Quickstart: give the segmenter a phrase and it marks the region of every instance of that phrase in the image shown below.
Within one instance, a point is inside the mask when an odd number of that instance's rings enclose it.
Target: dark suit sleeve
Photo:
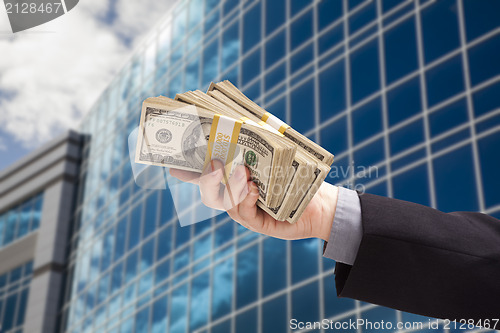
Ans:
[[[438,318],[457,319],[493,319],[500,318],[500,221],[485,214],[466,212],[444,213],[428,207],[404,201],[367,194],[360,194],[363,231],[363,235],[355,262],[352,266],[337,262],[335,269],[335,279],[338,296],[352,298],[409,312]]]

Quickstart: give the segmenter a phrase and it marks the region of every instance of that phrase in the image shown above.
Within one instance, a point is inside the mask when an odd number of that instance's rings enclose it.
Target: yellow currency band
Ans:
[[[225,184],[231,171],[236,147],[241,127],[243,122],[240,120],[236,120],[219,114],[215,114],[212,121],[205,160],[204,167],[214,158],[221,160],[225,167],[225,173],[223,181]]]
[[[277,130],[283,135],[286,130],[291,127],[285,123],[275,116],[271,114],[267,111],[261,118],[262,122],[263,122],[270,125]]]

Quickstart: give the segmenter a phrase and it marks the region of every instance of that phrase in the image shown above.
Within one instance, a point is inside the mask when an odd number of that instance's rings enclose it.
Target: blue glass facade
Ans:
[[[31,261],[17,267],[6,273],[0,275],[0,315],[1,331],[7,333],[23,333],[22,327],[24,323],[30,283],[32,276],[33,262]]]
[[[0,213],[0,248],[4,247],[16,240],[39,228],[42,213],[43,193],[40,193],[26,200],[22,203],[5,211]]]
[[[500,217],[499,177],[500,111],[500,69],[497,57],[500,51],[499,2],[467,0],[418,1],[256,0],[194,0],[177,2],[95,104],[79,130],[88,135],[85,143],[78,200],[61,326],[62,332],[288,332],[291,317],[301,321],[316,321],[326,318],[346,319],[359,317],[374,320],[415,320],[419,317],[336,296],[333,274],[334,262],[321,258],[322,243],[315,239],[287,242],[255,234],[230,220],[225,214],[188,227],[179,227],[169,191],[142,190],[134,183],[128,155],[127,136],[138,124],[142,99],[157,95],[173,96],[178,92],[195,89],[205,90],[211,81],[227,79],[237,84],[245,94],[336,155],[329,183],[365,186],[367,192],[413,201],[445,210],[478,210]],[[353,166],[373,167],[376,173],[359,174]]]

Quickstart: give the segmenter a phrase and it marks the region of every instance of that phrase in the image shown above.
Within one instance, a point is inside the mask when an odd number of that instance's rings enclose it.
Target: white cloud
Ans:
[[[159,18],[165,14],[172,1],[140,1],[119,0],[115,2],[103,0],[86,0],[80,2],[73,10],[55,20],[33,29],[13,35],[6,32],[10,29],[5,12],[0,15],[0,117],[0,128],[26,147],[32,148],[56,135],[64,129],[75,127],[83,115],[130,57],[133,47],[153,26]],[[106,15],[111,5],[115,3],[115,15]],[[105,22],[107,17],[112,17],[111,23]],[[124,37],[131,41],[130,45],[124,42]]]

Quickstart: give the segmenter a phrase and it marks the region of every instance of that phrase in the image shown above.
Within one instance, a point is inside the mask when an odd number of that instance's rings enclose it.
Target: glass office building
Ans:
[[[397,322],[428,319],[362,302],[336,298],[333,273],[334,261],[322,259],[322,243],[316,239],[287,242],[258,235],[229,220],[226,214],[186,227],[179,227],[169,190],[143,190],[134,183],[128,154],[127,135],[138,125],[142,99],[158,95],[173,97],[177,92],[196,89],[206,90],[211,81],[227,79],[238,85],[249,97],[336,155],[328,182],[365,187],[367,192],[418,202],[445,211],[461,210],[482,211],[500,218],[499,179],[498,175],[500,134],[500,38],[499,1],[451,0],[428,1],[358,0],[225,0],[180,0],[150,34],[126,66],[104,92],[81,125],[80,131],[85,135],[79,189],[60,324],[61,332],[289,332],[289,320],[314,321],[329,318],[339,321],[359,318]],[[373,172],[362,173],[358,167],[371,167]]]

